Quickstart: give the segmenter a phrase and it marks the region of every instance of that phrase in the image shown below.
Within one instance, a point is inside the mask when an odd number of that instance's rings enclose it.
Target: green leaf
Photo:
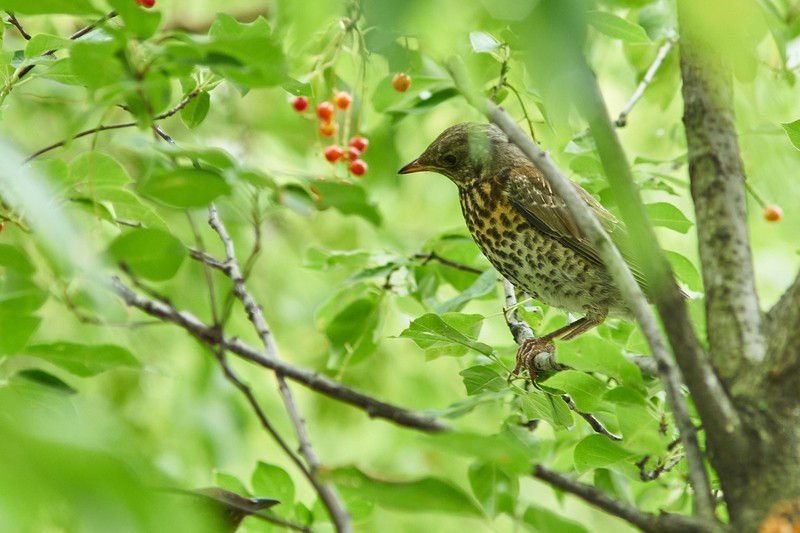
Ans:
[[[335,483],[343,493],[369,500],[380,506],[388,509],[409,512],[437,511],[472,516],[482,516],[482,512],[475,502],[461,489],[442,479],[427,477],[413,481],[399,482],[380,480],[371,477],[354,467],[334,469],[324,476]]]
[[[467,394],[471,396],[487,391],[501,392],[508,389],[508,384],[507,380],[490,367],[485,365],[476,365],[463,370],[459,372],[463,379]]]
[[[34,1],[26,0],[2,0],[0,3],[0,9],[15,12],[18,14],[28,14],[32,15],[41,14],[59,14],[82,15],[98,15],[102,13],[95,8],[89,0],[38,0]]]
[[[497,274],[494,269],[489,269],[484,272],[474,281],[472,285],[455,297],[441,304],[435,311],[439,314],[443,314],[452,311],[458,311],[467,303],[472,300],[493,292],[497,285]]]
[[[306,250],[303,265],[307,268],[322,271],[329,271],[342,266],[351,267],[357,267],[363,265],[369,258],[371,254],[362,250],[342,251],[326,250],[313,246]]]
[[[205,91],[201,91],[197,96],[190,100],[188,104],[180,110],[180,116],[183,122],[188,128],[192,129],[200,125],[206,117],[210,108],[210,94]]]
[[[596,336],[589,335],[577,337],[569,342],[559,344],[558,349],[558,359],[561,363],[585,372],[598,372],[618,380],[623,383],[635,386],[641,384],[642,380],[641,372],[636,365],[626,359],[617,345]]]
[[[789,123],[783,123],[781,124],[793,146],[800,151],[800,119]]]
[[[595,412],[599,410],[605,410],[609,408],[603,397],[608,388],[604,382],[595,377],[585,373],[573,370],[565,370],[555,374],[540,384],[545,386],[554,388],[565,392],[569,394],[579,409],[585,412]]]
[[[51,50],[57,50],[72,45],[74,41],[58,36],[45,34],[38,34],[32,36],[25,46],[25,57],[29,59],[38,57]]]
[[[684,234],[694,225],[678,208],[671,204],[664,202],[658,202],[645,205],[652,223],[655,226],[662,226]]]
[[[573,456],[575,467],[578,473],[583,473],[596,468],[601,468],[610,467],[620,462],[629,460],[637,455],[627,450],[621,445],[613,441],[602,435],[596,434],[587,436],[576,445]]]
[[[58,343],[31,345],[24,352],[56,365],[77,376],[84,377],[93,376],[118,367],[140,367],[138,360],[126,349],[116,345],[105,344],[101,345],[86,345],[67,342],[56,342]]]
[[[179,208],[190,208],[205,207],[222,195],[229,195],[232,191],[232,187],[220,173],[211,170],[186,167],[178,167],[167,170],[162,170],[154,172],[140,182],[137,187],[139,193],[169,206]]]
[[[23,350],[32,336],[37,330],[42,321],[40,317],[31,315],[8,312],[3,306],[0,312],[0,355],[13,355]]]
[[[124,21],[124,30],[134,35],[140,40],[146,40],[153,36],[156,32],[159,26],[161,19],[161,14],[159,10],[155,9],[146,9],[140,6],[136,2],[129,0],[108,0],[109,4],[117,13],[120,19]]]
[[[502,513],[513,515],[519,492],[519,481],[517,477],[509,475],[505,470],[492,463],[476,462],[469,466],[468,477],[473,493],[490,517],[494,517]]]
[[[280,510],[289,510],[294,503],[295,499],[295,489],[293,481],[290,475],[282,468],[259,461],[252,475],[251,482],[254,493],[261,497],[275,498],[281,502]]]
[[[187,254],[186,250],[180,240],[165,231],[154,229],[136,229],[123,234],[112,241],[107,252],[117,261],[125,263],[135,275],[154,281],[163,281],[173,277],[182,263]]]
[[[539,390],[526,391],[516,388],[514,390],[516,394],[520,399],[523,412],[528,419],[540,419],[547,422],[556,429],[571,428],[574,422],[571,412],[564,401],[558,396]]]
[[[5,270],[0,270],[0,307],[3,311],[23,315],[27,315],[38,309],[45,303],[48,298],[48,293],[42,289],[37,285],[27,276],[19,274],[16,270],[7,269]]]
[[[639,25],[617,16],[611,13],[602,11],[587,11],[587,20],[589,24],[602,33],[613,38],[622,40],[630,44],[649,44],[651,41],[644,29]]]
[[[70,395],[77,393],[78,391],[58,377],[48,372],[38,369],[25,369],[13,374],[10,381],[14,384],[17,380],[21,380],[25,382],[32,383],[49,391]]]
[[[533,459],[537,450],[530,449],[510,433],[504,432],[492,435],[484,435],[468,432],[451,431],[434,434],[430,436],[431,443],[435,444],[437,448],[447,453],[454,453],[474,458],[495,465],[509,473],[525,475],[531,471]]]
[[[478,53],[484,53],[491,52],[500,48],[502,44],[496,40],[493,36],[487,33],[478,31],[474,31],[469,33],[470,42],[474,51]]]
[[[24,275],[30,275],[34,273],[36,269],[29,259],[26,253],[16,246],[5,244],[0,244],[0,266],[13,269],[19,274]]]
[[[357,215],[376,226],[381,225],[381,216],[375,204],[369,201],[365,190],[359,185],[326,181],[317,181],[312,184],[321,198],[319,208],[333,207],[342,213],[348,215]]]
[[[691,291],[702,292],[703,286],[701,277],[696,267],[688,258],[681,254],[667,250],[664,250],[665,254],[673,269],[677,278],[686,284]]]
[[[493,353],[492,347],[476,340],[476,337],[483,319],[482,315],[466,315],[458,313],[448,313],[441,316],[431,312],[412,321],[409,327],[401,333],[399,337],[411,338],[419,347],[428,350],[455,345],[461,345],[479,352],[485,355],[489,355]],[[462,349],[446,355],[462,355]],[[437,356],[443,353],[436,351]]]
[[[80,79],[82,83],[92,89],[98,89],[120,84],[129,78],[128,74],[122,64],[119,56],[120,46],[118,42],[114,40],[107,41],[82,41],[74,43],[71,49],[69,59],[72,73]]]
[[[581,524],[563,516],[553,510],[538,506],[530,505],[524,513],[523,518],[524,523],[534,528],[535,531],[542,533],[548,532],[569,533],[588,533],[588,530]]]
[[[368,283],[350,286],[336,294],[319,308],[317,315],[317,325],[324,332],[330,343],[330,347],[328,368],[339,368],[345,364],[353,365],[362,361],[374,353],[377,346],[383,315],[382,299],[384,293]]]

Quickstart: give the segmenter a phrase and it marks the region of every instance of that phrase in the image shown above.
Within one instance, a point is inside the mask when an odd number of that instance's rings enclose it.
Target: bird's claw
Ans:
[[[535,338],[525,340],[520,346],[517,352],[516,360],[516,364],[508,378],[509,382],[521,375],[521,371],[527,370],[530,380],[535,381],[538,373],[535,368],[534,363],[535,357],[541,353],[549,353],[551,354],[555,352],[555,346],[548,338]]]

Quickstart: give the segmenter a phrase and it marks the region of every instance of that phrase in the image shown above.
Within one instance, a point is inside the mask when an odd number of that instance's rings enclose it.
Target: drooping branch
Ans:
[[[331,398],[354,406],[363,410],[371,417],[384,419],[405,427],[427,432],[447,431],[448,426],[431,417],[419,414],[387,403],[343,385],[317,373],[294,366],[280,360],[270,357],[264,352],[252,347],[236,338],[223,337],[219,340],[214,328],[205,324],[190,313],[176,309],[168,303],[154,299],[147,298],[134,291],[117,278],[109,280],[111,289],[129,306],[136,308],[164,322],[177,325],[205,344],[214,346],[218,341],[220,346],[242,358],[260,366],[280,373],[289,379]]]

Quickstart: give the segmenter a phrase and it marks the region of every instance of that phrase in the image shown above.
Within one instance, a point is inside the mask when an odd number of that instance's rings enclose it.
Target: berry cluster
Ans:
[[[346,162],[350,173],[359,177],[364,175],[368,169],[367,163],[361,159],[361,154],[367,149],[368,141],[365,137],[358,135],[351,138],[346,149],[334,144],[327,146],[323,152],[325,159],[331,163],[339,161]],[[340,91],[333,97],[332,101],[324,101],[318,104],[315,111],[317,117],[320,121],[319,126],[319,132],[321,136],[331,138],[335,136],[338,128],[335,118],[337,110],[344,111],[350,108],[353,100],[351,95],[345,91]],[[310,103],[308,98],[304,96],[297,96],[291,102],[293,109],[300,113],[304,113],[309,107]]]

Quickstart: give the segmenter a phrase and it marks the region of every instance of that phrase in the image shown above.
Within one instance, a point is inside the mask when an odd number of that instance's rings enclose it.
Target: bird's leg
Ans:
[[[519,375],[519,373],[523,368],[527,369],[532,382],[536,377],[536,371],[533,367],[533,360],[539,353],[546,352],[554,353],[555,349],[554,340],[558,339],[569,340],[595,327],[602,322],[604,317],[600,318],[585,316],[573,322],[550,333],[539,337],[525,340],[520,346],[517,353],[516,361],[516,365],[509,378]]]

